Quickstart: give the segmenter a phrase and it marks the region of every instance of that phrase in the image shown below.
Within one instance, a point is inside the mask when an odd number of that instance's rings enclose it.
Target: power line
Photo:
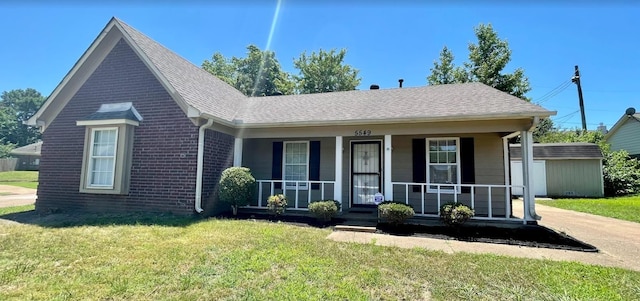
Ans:
[[[570,86],[572,81],[571,80],[572,77],[569,77],[567,80],[561,83],[551,90],[540,97],[538,101],[535,103],[539,104],[543,103],[560,93],[566,89]]]

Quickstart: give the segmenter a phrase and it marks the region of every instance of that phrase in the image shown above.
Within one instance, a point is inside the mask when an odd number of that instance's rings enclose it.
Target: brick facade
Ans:
[[[229,206],[217,202],[217,193],[220,176],[223,170],[233,165],[234,143],[234,137],[217,131],[207,130],[205,133],[205,141],[203,171],[202,206],[205,211],[205,215],[214,215],[222,211],[228,210]]]
[[[120,40],[100,65],[73,97],[44,133],[36,209],[41,212],[56,210],[105,211],[113,212],[134,211],[167,212],[190,214],[194,212],[197,160],[198,128],[186,116],[160,83],[124,40]],[[79,193],[84,142],[85,126],[76,126],[76,121],[96,111],[103,103],[132,102],[144,120],[135,128],[129,193],[125,195],[110,195]],[[229,154],[233,155],[233,137],[213,131],[206,131],[204,192],[203,200],[209,197],[222,169],[229,165]]]

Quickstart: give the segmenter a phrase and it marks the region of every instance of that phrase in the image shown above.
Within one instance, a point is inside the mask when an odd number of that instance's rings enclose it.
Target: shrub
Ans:
[[[414,210],[409,206],[405,204],[389,201],[385,203],[381,203],[378,207],[379,216],[386,220],[390,223],[395,225],[403,223],[409,218],[413,217],[415,214]]]
[[[330,221],[337,213],[340,208],[340,202],[333,200],[324,200],[320,201],[315,201],[309,204],[309,212],[315,216],[319,221],[326,222]]]
[[[274,215],[279,215],[285,212],[285,211],[287,204],[286,196],[282,194],[276,194],[278,195],[273,195],[268,198],[267,201],[267,209]]]
[[[440,209],[440,218],[445,225],[454,226],[460,225],[464,223],[474,216],[474,211],[469,207],[461,203],[447,203],[442,205]]]
[[[219,183],[219,199],[223,202],[225,202],[231,205],[234,215],[237,215],[238,207],[247,205],[255,196],[256,184],[256,180],[251,174],[250,169],[245,167],[231,167],[223,170]]]
[[[637,159],[630,158],[627,151],[623,150],[615,151],[610,151],[608,145],[604,146],[600,145],[604,155],[603,166],[603,171],[604,191],[606,196],[615,196],[636,193],[640,192],[640,164]]]

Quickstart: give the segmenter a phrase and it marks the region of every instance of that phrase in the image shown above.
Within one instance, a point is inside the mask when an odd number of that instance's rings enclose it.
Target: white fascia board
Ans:
[[[79,126],[93,126],[112,125],[127,124],[137,126],[139,125],[139,122],[133,120],[125,119],[107,119],[105,120],[90,120],[76,121],[76,125]]]

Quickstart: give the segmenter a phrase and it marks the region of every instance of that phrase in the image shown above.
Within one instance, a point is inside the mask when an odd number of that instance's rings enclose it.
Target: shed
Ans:
[[[591,143],[547,143],[547,144],[533,144],[534,174],[534,192],[536,196],[565,197],[604,197],[604,190],[602,166],[603,155],[598,145]],[[511,178],[513,185],[522,185],[522,153],[520,144],[510,144]],[[512,188],[512,195],[523,195],[522,188]]]
[[[39,170],[39,165],[41,156],[42,140],[34,143],[24,146],[16,148],[10,152],[11,156],[19,159],[14,170],[26,170],[35,171]]]

